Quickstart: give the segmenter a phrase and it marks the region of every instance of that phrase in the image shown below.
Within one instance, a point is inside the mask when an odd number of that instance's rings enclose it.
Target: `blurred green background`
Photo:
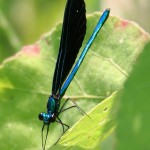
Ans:
[[[18,51],[19,51],[22,46],[34,43],[45,33],[49,32],[53,28],[54,28],[57,23],[62,21],[63,17],[64,8],[67,0],[9,0],[0,0],[0,61],[1,63],[4,59]],[[122,17],[126,19],[135,21],[148,32],[150,32],[149,24],[150,20],[149,21],[150,16],[149,12],[150,8],[150,1],[148,0],[92,0],[85,0],[86,4],[87,13],[91,13],[95,11],[102,11],[106,8],[111,8],[111,13]]]

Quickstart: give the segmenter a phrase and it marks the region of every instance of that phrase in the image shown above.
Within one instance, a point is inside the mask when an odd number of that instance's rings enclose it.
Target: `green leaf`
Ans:
[[[21,149],[41,149],[41,131],[42,123],[36,118],[40,112],[46,111],[46,107],[47,99],[50,93],[50,89],[52,82],[53,74],[59,46],[61,29],[61,23],[51,32],[44,36],[36,43],[30,46],[26,46],[17,54],[4,61],[0,67],[0,119],[1,117],[0,126],[0,149]],[[122,88],[123,84],[132,68],[132,65],[142,50],[149,37],[145,32],[132,22],[123,20],[114,16],[110,16],[108,20],[99,33],[74,79],[68,89],[64,98],[70,97],[76,100],[78,104],[84,111],[88,112],[101,101],[111,95],[113,92]],[[80,112],[74,109],[65,112],[60,116],[63,122],[71,126],[81,118]],[[50,125],[49,137],[48,135],[47,146],[50,147],[58,139],[62,132],[61,125],[54,123]],[[101,14],[95,14],[88,17],[87,32],[82,46],[84,46],[92,33],[95,26]],[[107,129],[108,133],[102,133],[109,136],[109,131],[113,128],[110,123],[110,129]],[[100,133],[94,133],[98,135]]]
[[[117,150],[146,150],[150,149],[149,139],[150,139],[149,129],[150,125],[150,121],[149,117],[150,111],[150,102],[149,98],[150,92],[150,72],[149,68],[150,64],[150,58],[149,60],[150,54],[150,43],[148,43],[145,47],[142,54],[141,54],[133,68],[133,70],[130,76],[126,82],[125,84],[125,88],[123,89],[122,94],[120,98],[120,110],[118,113],[118,117],[117,138],[118,136]]]
[[[113,95],[106,99],[91,110],[88,114],[90,117],[90,118],[86,116],[84,117],[75,124],[62,138],[58,144],[50,148],[51,150],[60,149],[78,150],[83,149],[87,149],[85,150],[92,149],[99,149],[98,147],[100,142],[102,142],[114,129],[116,124],[115,120],[116,114],[116,103],[117,101],[116,94],[113,94]]]

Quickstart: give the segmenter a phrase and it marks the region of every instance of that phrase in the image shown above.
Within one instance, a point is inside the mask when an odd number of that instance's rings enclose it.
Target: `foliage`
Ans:
[[[142,29],[132,22],[126,21],[114,16],[110,16],[108,20],[100,32],[95,40],[75,78],[68,89],[64,98],[69,97],[75,99],[80,107],[90,114],[91,120],[86,115],[80,120],[81,116],[79,112],[74,109],[64,112],[61,116],[62,121],[70,125],[70,126],[76,123],[66,134],[58,144],[57,147],[62,147],[65,149],[72,149],[76,148],[85,149],[106,149],[107,145],[110,145],[110,149],[113,149],[114,144],[113,140],[109,140],[112,136],[117,123],[116,119],[116,111],[118,108],[117,96],[111,95],[116,91],[122,89],[125,81],[130,74],[133,65],[136,61],[149,37]],[[41,111],[45,111],[46,101],[50,93],[50,88],[52,81],[56,58],[58,53],[58,49],[60,40],[61,24],[59,24],[52,32],[45,35],[36,43],[32,45],[23,47],[22,50],[15,55],[5,60],[0,67],[0,116],[1,120],[0,125],[0,149],[22,149],[41,149],[41,131],[42,123],[38,121],[37,116]],[[61,126],[56,123],[50,125],[50,129],[47,144],[48,148],[58,139],[62,132]],[[91,34],[99,18],[100,14],[94,14],[88,17],[87,33],[83,45],[84,47]]]

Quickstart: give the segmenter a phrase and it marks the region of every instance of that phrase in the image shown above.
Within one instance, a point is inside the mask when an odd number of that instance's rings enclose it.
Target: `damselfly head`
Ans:
[[[45,113],[44,112],[40,113],[38,117],[39,119],[39,120],[43,121],[44,124],[50,124],[50,123],[55,121],[56,118],[54,114],[49,113]]]
[[[44,122],[44,124],[49,124],[50,120],[50,115],[46,113],[40,113],[38,117],[39,119],[40,120]]]

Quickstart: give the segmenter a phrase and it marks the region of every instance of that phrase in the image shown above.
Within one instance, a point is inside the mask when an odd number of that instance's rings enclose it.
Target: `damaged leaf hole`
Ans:
[[[108,109],[108,107],[105,107],[104,110],[105,113]]]

